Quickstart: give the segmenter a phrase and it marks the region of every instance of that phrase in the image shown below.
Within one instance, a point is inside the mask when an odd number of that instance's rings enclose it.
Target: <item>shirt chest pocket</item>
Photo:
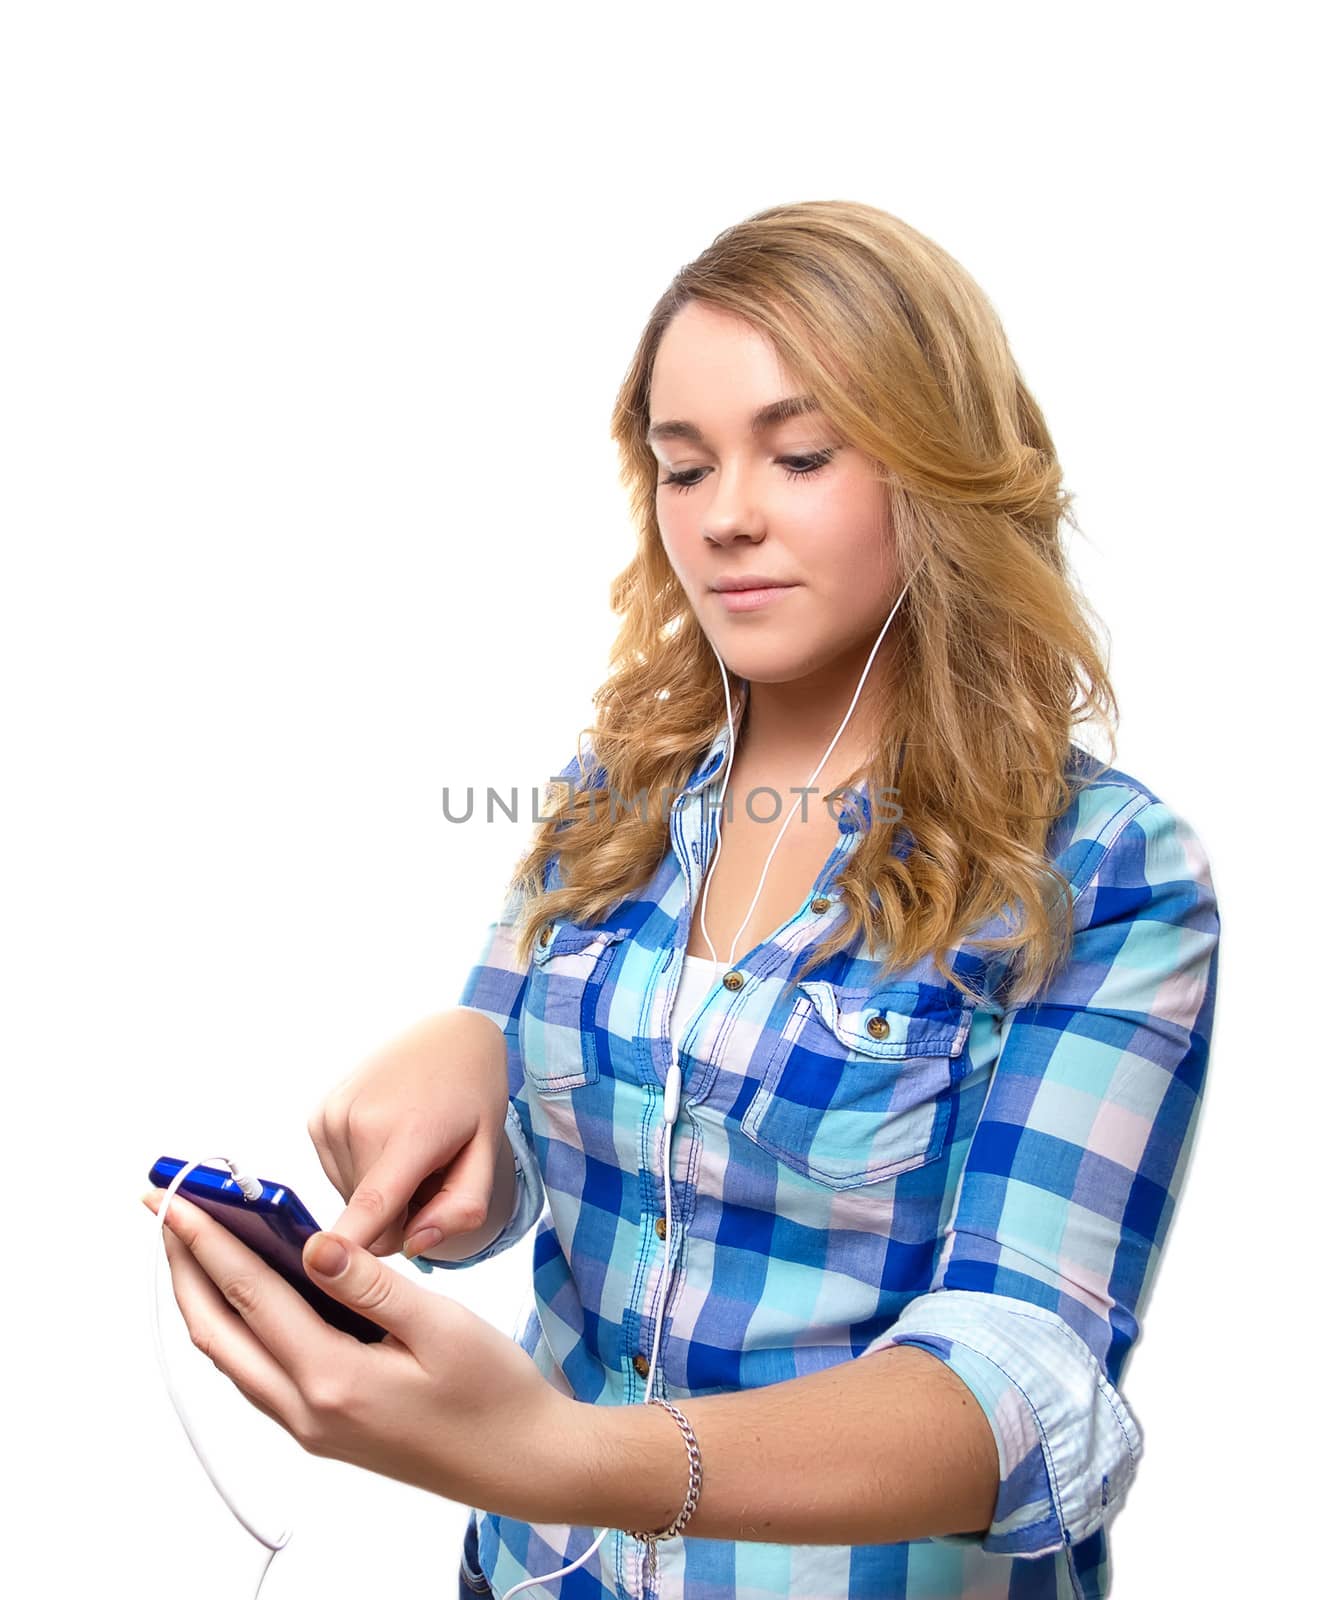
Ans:
[[[969,1063],[963,1052],[974,1011],[955,990],[907,982],[859,992],[816,980],[800,982],[795,1004],[762,1068],[758,1090],[742,1120],[743,1132],[785,1165],[825,1187],[840,1189],[870,1184],[923,1166],[943,1154],[955,1097],[953,1091]]]
[[[609,972],[620,943],[632,931],[628,928],[599,929],[558,921],[549,924],[538,937],[518,1020],[519,1045],[527,1079],[540,1094],[559,1094],[597,1082],[599,1074],[595,1029],[606,1024]]]

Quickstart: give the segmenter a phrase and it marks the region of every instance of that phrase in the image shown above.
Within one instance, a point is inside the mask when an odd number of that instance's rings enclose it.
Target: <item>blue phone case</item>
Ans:
[[[301,1258],[304,1242],[321,1228],[291,1188],[261,1179],[262,1195],[249,1202],[228,1170],[204,1164],[193,1169],[175,1192],[209,1213],[279,1273],[328,1324],[366,1343],[378,1342],[386,1337],[386,1330],[330,1296],[307,1276]],[[161,1157],[149,1171],[150,1184],[165,1190],[185,1164],[182,1159]]]

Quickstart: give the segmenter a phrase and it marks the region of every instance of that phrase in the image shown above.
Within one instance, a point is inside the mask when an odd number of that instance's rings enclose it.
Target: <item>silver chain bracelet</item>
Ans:
[[[653,1578],[657,1570],[656,1544],[660,1540],[677,1536],[686,1525],[697,1506],[702,1480],[700,1453],[694,1433],[688,1420],[675,1405],[659,1397],[652,1397],[649,1403],[662,1406],[673,1416],[685,1440],[689,1458],[689,1484],[686,1499],[677,1517],[668,1527],[659,1532],[631,1530],[623,1530],[628,1535],[649,1545],[650,1574]]]

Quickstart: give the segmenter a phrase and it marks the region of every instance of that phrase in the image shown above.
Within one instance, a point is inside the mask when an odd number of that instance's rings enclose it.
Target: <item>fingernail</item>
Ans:
[[[439,1228],[429,1227],[418,1231],[405,1243],[402,1253],[409,1259],[439,1243],[443,1236],[442,1232]]]
[[[348,1254],[338,1240],[328,1235],[318,1236],[314,1245],[309,1246],[306,1252],[306,1258],[309,1265],[322,1275],[330,1277],[336,1276],[344,1270],[348,1263]]]

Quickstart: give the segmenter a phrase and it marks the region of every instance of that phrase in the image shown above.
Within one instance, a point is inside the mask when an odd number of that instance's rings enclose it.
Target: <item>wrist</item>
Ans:
[[[487,1216],[481,1230],[484,1239],[475,1248],[481,1249],[494,1242],[511,1220],[515,1207],[519,1182],[516,1172],[515,1159],[510,1140],[506,1132],[503,1119],[503,1126],[497,1151],[491,1200]]]
[[[533,1392],[526,1397],[513,1449],[494,1448],[496,1435],[478,1458],[479,1480],[472,1491],[473,1503],[517,1520],[539,1525],[579,1523],[581,1519],[570,1514],[575,1506],[588,1504],[599,1474],[593,1470],[591,1456],[597,1445],[595,1414],[601,1408],[574,1400],[540,1377],[537,1405]]]
[[[575,1411],[562,1426],[563,1447],[549,1464],[547,1478],[551,1486],[542,1520],[597,1528],[660,1530],[671,1525],[681,1512],[690,1481],[689,1458],[679,1426],[663,1406],[642,1402],[603,1406],[569,1400]]]

